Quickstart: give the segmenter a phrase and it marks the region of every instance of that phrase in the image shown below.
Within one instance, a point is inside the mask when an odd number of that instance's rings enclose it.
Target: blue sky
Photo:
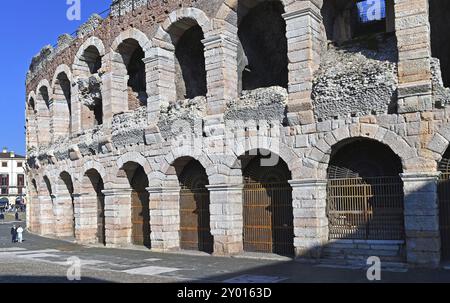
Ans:
[[[25,146],[25,76],[32,58],[45,44],[55,45],[59,34],[74,32],[78,26],[87,20],[91,14],[101,12],[108,8],[112,0],[81,0],[81,21],[69,21],[65,15],[69,7],[66,0],[14,0],[12,1],[2,1],[0,23],[0,36],[2,40],[0,51],[0,120],[2,124],[0,135],[0,147],[6,146],[17,153],[25,154]]]

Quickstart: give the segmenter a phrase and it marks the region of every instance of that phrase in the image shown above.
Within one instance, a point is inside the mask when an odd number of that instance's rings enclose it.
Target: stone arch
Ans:
[[[71,133],[72,119],[72,106],[71,102],[72,86],[72,74],[70,69],[67,65],[63,64],[58,66],[54,74],[52,82],[52,89],[53,101],[52,112],[54,132],[53,137],[56,138],[61,136],[65,136]]]
[[[105,170],[100,164],[94,161],[85,162],[78,184],[79,188],[79,197],[75,203],[76,215],[75,219],[77,223],[76,237],[79,242],[84,243],[98,243],[104,245],[106,244],[105,202],[104,185]],[[89,214],[81,210],[83,209],[90,209]]]
[[[159,27],[154,37],[155,43],[160,42],[164,42],[170,45],[174,43],[173,42],[170,33],[169,35],[170,28],[172,25],[184,19],[192,20],[200,26],[206,38],[210,35],[213,29],[212,24],[210,20],[206,14],[202,10],[195,8],[182,8],[175,11],[173,11]]]
[[[406,142],[402,137],[391,131],[377,125],[369,124],[360,124],[358,123],[344,126],[334,130],[316,143],[309,154],[304,161],[303,164],[309,167],[314,166],[317,170],[317,177],[322,178],[326,178],[326,172],[333,146],[346,139],[355,138],[365,138],[372,139],[388,146],[400,159],[405,172],[409,169],[414,169],[413,165],[416,161],[418,156],[417,151]]]
[[[121,96],[120,105],[124,110],[135,110],[141,107],[147,106],[149,95],[147,81],[148,76],[147,73],[146,63],[144,59],[149,57],[152,45],[152,43],[144,33],[136,29],[132,28],[120,33],[111,46],[112,54],[112,72],[117,77],[119,77],[124,80],[116,83],[117,94]]]
[[[143,167],[147,175],[152,172],[152,169],[149,162],[148,161],[141,153],[135,152],[129,152],[123,155],[116,161],[118,170],[124,169],[123,168],[126,163],[133,162],[138,164]]]
[[[74,93],[79,94],[79,90],[88,90],[92,96],[95,96],[94,101],[90,100],[86,100],[87,102],[83,103],[83,99],[73,103],[73,130],[90,129],[97,125],[103,124],[104,108],[101,78],[99,72],[103,65],[102,61],[106,53],[103,41],[96,37],[90,37],[79,47],[72,66],[73,73]]]
[[[104,45],[101,39],[98,38],[94,36],[93,36],[89,38],[80,46],[80,47],[77,52],[74,62],[74,66],[78,66],[82,65],[84,53],[89,47],[95,47],[97,50],[100,56],[103,57],[106,53]]]
[[[117,53],[119,48],[120,44],[126,40],[131,39],[137,41],[144,52],[145,53],[145,57],[149,57],[152,46],[151,40],[147,37],[148,36],[139,30],[134,28],[130,28],[120,33],[118,37],[117,36],[111,46],[111,50]]]
[[[56,69],[54,73],[54,75],[52,79],[52,86],[54,89],[55,83],[57,80],[57,78],[60,73],[64,73],[66,74],[68,79],[72,82],[72,72],[68,65],[64,64],[60,64]]]
[[[52,108],[52,94],[51,87],[48,80],[44,79],[39,82],[36,91],[36,103],[38,126],[37,124],[38,134],[38,140],[40,144],[48,144],[51,140],[51,136],[48,128],[50,125],[50,130],[53,129],[51,112]]]
[[[26,117],[27,137],[27,141],[29,146],[32,147],[37,147],[38,143],[38,136],[37,131],[38,123],[37,118],[36,95],[34,91],[31,91],[28,96],[26,106]]]
[[[428,143],[426,147],[431,153],[431,155],[436,162],[440,162],[443,158],[444,154],[448,149],[450,146],[450,124],[444,124],[433,136],[429,143]]]
[[[105,169],[103,165],[99,162],[94,160],[89,160],[89,161],[84,163],[83,168],[83,177],[86,173],[86,172],[93,169],[97,171],[98,173],[102,178],[105,183],[108,182],[107,178],[107,174]]]
[[[299,178],[303,172],[301,165],[301,159],[294,151],[291,147],[282,142],[281,143],[279,138],[265,137],[258,137],[262,139],[254,140],[247,140],[245,145],[238,144],[234,147],[233,151],[235,155],[233,162],[231,163],[231,167],[239,169],[241,168],[239,164],[239,158],[247,153],[255,154],[259,151],[264,151],[264,156],[268,153],[272,153],[276,156],[279,156],[287,165],[292,174],[293,179]]]
[[[74,185],[74,174],[68,170],[63,170],[58,173],[55,179],[55,184],[56,196],[55,194],[56,203],[59,224],[57,234],[61,237],[75,237],[75,216],[74,193],[75,190]]]

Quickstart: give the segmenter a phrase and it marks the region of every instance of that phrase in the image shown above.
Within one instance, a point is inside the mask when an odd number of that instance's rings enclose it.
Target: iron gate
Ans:
[[[450,260],[450,159],[443,159],[439,165],[439,169],[442,173],[440,176],[438,183],[439,210],[440,231],[441,237],[441,258],[444,260]]]
[[[182,189],[180,192],[180,248],[186,250],[197,250],[209,253],[213,253],[213,238],[210,232],[210,214],[209,207],[210,203],[209,192],[206,188],[200,188],[198,189]]]
[[[133,244],[143,246],[150,247],[150,217],[148,199],[148,193],[141,193],[137,191],[133,190],[131,196],[131,201],[132,207],[131,211],[132,217],[132,240]]]
[[[327,189],[327,213],[329,221],[329,239],[385,240],[404,240],[403,187],[402,180],[398,177],[383,177],[365,178],[355,177],[353,178],[329,179]]]
[[[283,255],[294,255],[293,238],[294,238],[293,225],[292,189],[288,183],[257,183],[247,183],[244,188],[244,207],[243,211],[244,219],[244,250],[250,252],[276,253]]]

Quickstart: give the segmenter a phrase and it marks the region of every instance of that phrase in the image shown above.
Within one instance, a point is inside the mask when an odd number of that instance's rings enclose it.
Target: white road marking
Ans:
[[[175,268],[162,267],[154,266],[146,266],[148,267],[143,267],[126,270],[122,271],[122,272],[130,274],[147,275],[151,276],[158,275],[164,273],[179,271],[181,269]]]

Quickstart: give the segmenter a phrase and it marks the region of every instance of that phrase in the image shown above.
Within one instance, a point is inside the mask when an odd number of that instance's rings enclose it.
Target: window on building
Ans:
[[[21,195],[23,192],[23,187],[25,186],[25,182],[24,175],[22,174],[18,174],[17,179],[18,194]]]
[[[1,193],[2,195],[6,195],[9,194],[9,175],[5,174],[1,175],[0,176],[0,183]]]
[[[8,167],[8,163],[6,162],[2,162],[2,167]]]
[[[17,167],[23,167],[23,163],[22,162],[18,162],[17,165]]]

